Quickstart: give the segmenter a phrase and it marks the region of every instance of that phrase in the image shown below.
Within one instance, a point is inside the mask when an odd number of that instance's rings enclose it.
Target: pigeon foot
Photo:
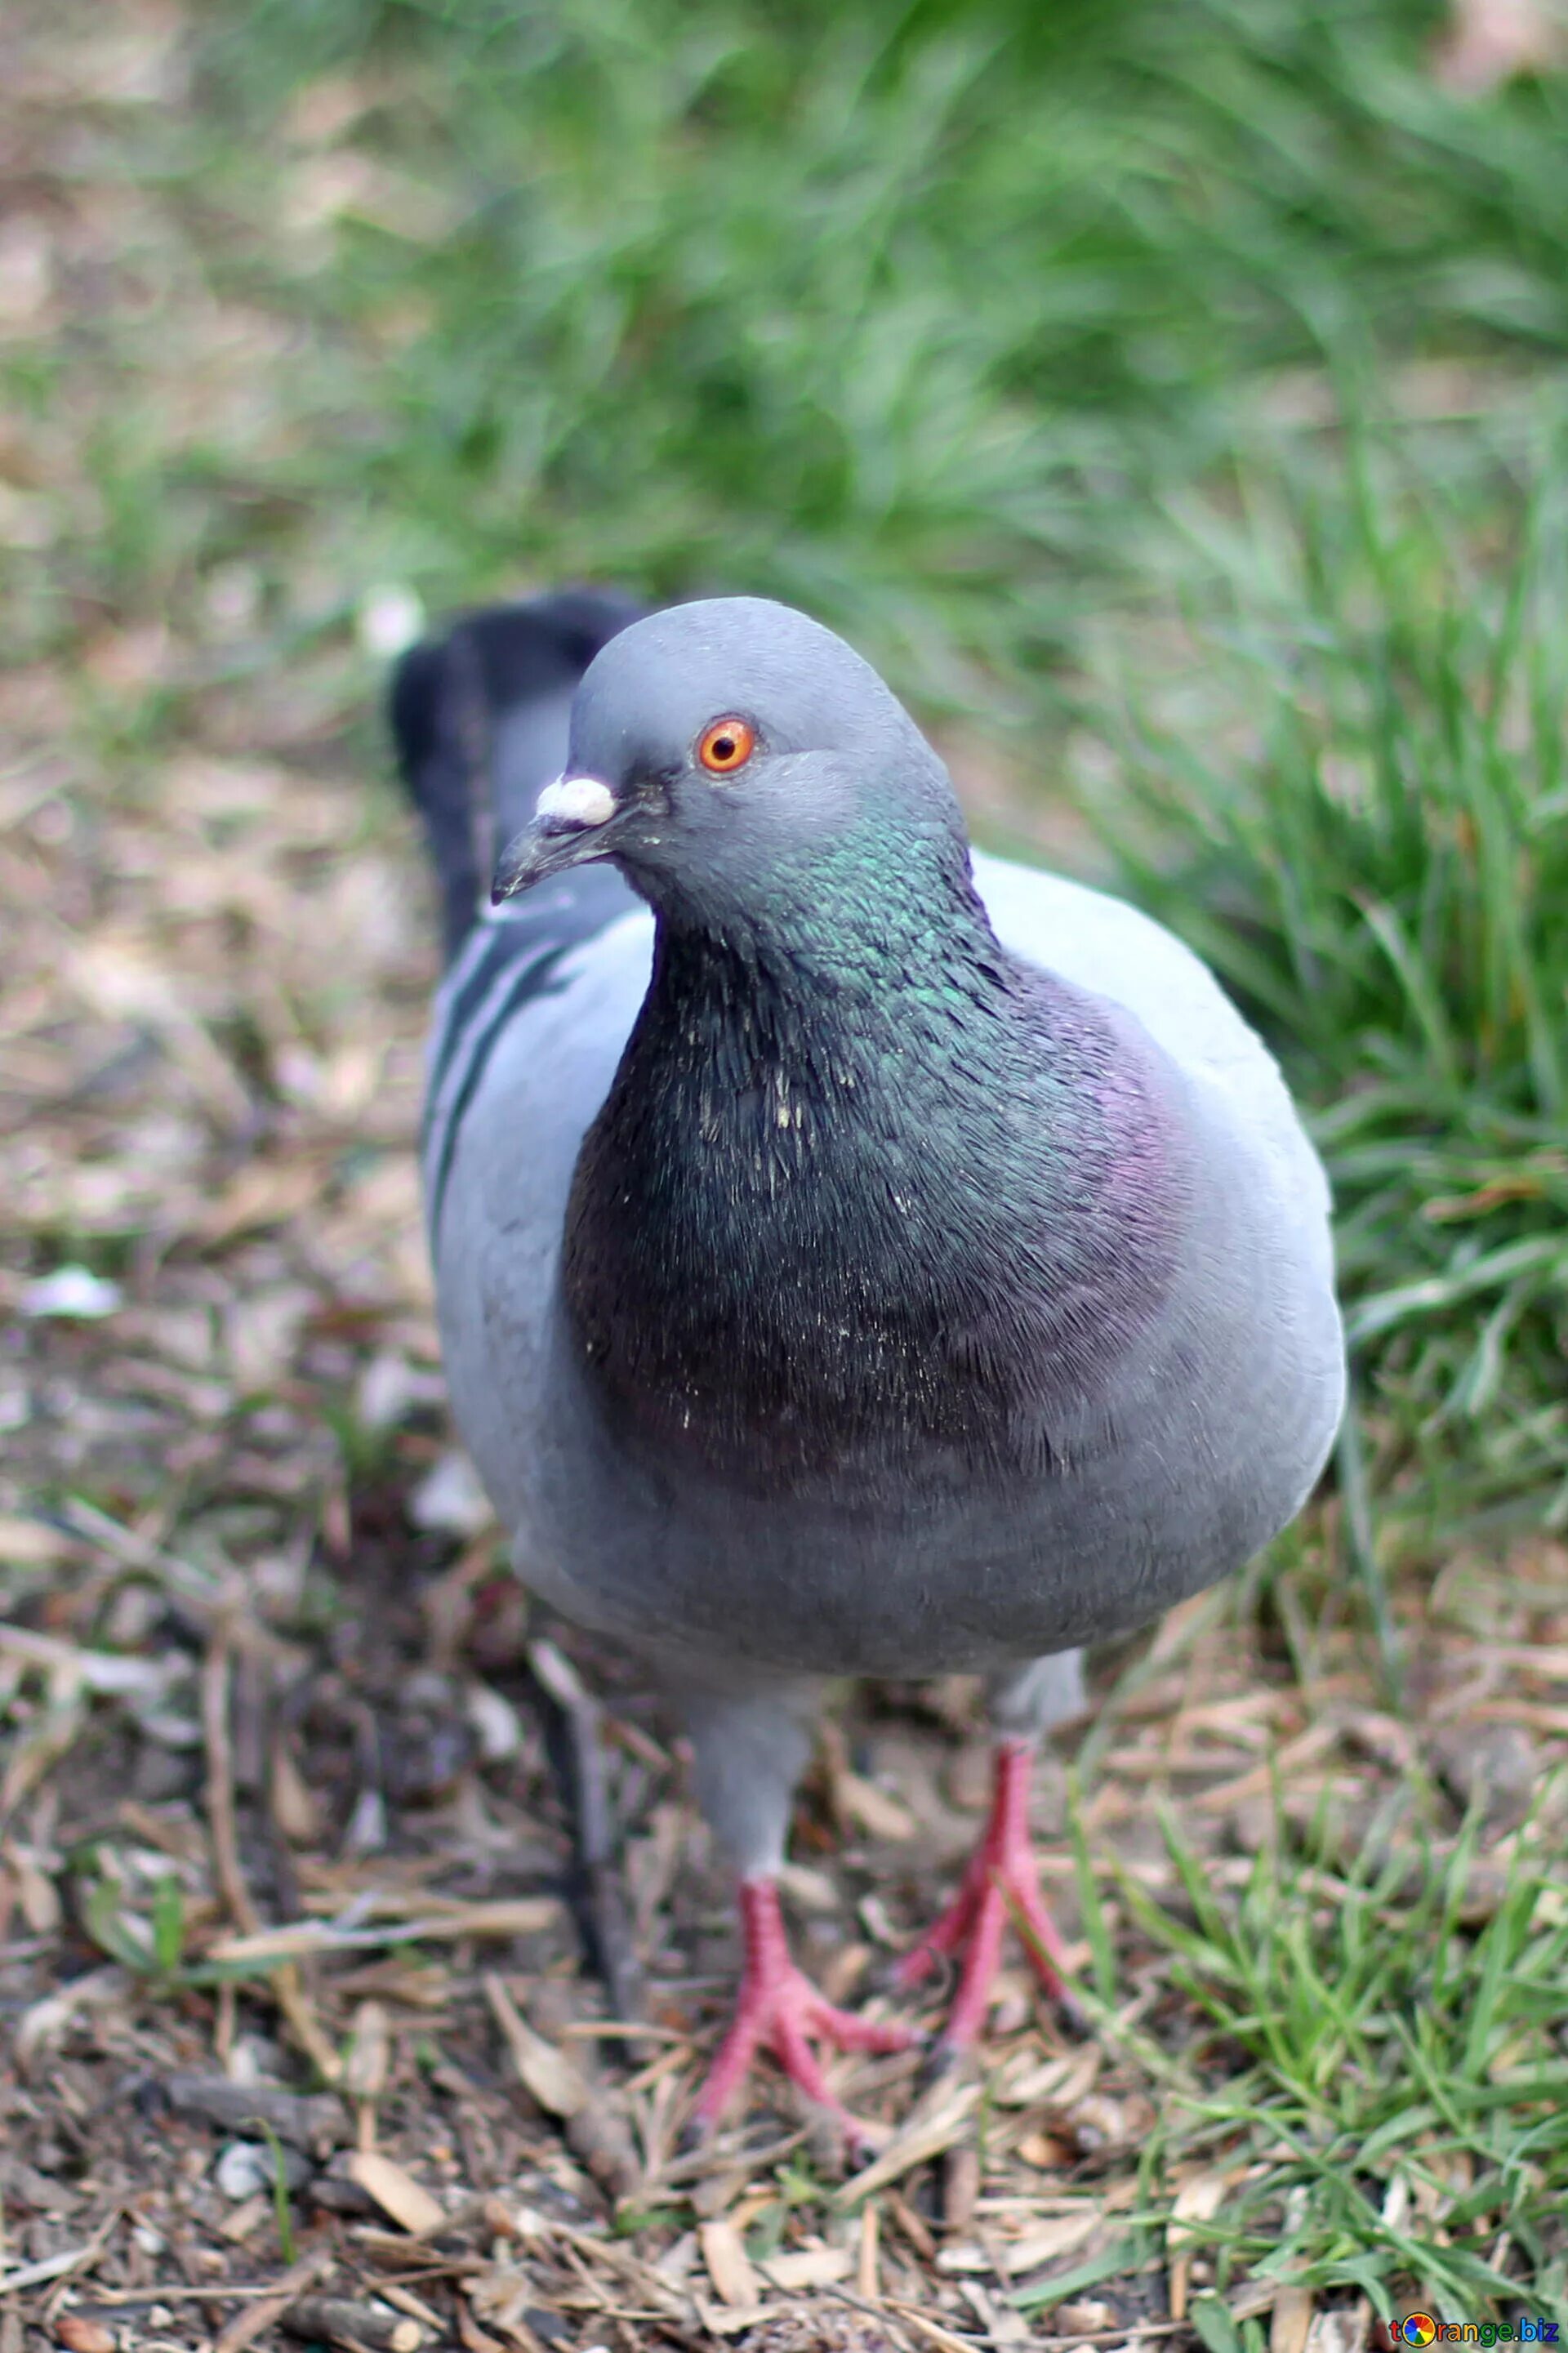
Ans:
[[[829,2113],[855,2143],[865,2145],[868,2130],[832,2094],[807,2038],[814,2035],[843,2050],[886,2053],[906,2049],[920,2038],[904,2024],[868,2021],[828,2003],[790,1957],[776,1883],[764,1877],[742,1882],[740,1898],[744,1944],[744,1965],[734,2017],[700,2093],[693,2116],[694,2126],[702,2133],[712,2130],[742,2085],[760,2048],[769,2047],[786,2074],[809,2099]]]
[[[898,1967],[897,1982],[904,1988],[921,1981],[942,1958],[963,1950],[958,1989],[940,2045],[954,2053],[974,2044],[984,2025],[1005,1928],[1016,1918],[1022,1926],[1026,1948],[1043,1988],[1077,2026],[1084,2016],[1064,1976],[1065,1943],[1043,1903],[1028,1824],[1028,1803],[1034,1752],[1031,1743],[1010,1738],[997,1746],[991,1816],[955,1899]]]

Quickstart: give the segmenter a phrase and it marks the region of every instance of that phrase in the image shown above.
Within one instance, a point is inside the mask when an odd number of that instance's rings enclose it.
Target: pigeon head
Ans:
[[[566,771],[541,794],[533,819],[503,850],[492,889],[498,902],[574,864],[609,859],[658,909],[721,923],[742,920],[811,886],[845,858],[875,864],[906,885],[924,857],[948,866],[966,856],[963,825],[945,770],[877,672],[830,631],[792,608],[763,599],[729,597],[671,607],[635,623],[604,647],[583,677],[573,709]]]

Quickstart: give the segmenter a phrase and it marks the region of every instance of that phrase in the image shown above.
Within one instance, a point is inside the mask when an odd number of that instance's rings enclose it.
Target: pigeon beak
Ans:
[[[598,778],[586,776],[563,776],[545,786],[537,802],[533,820],[507,845],[497,864],[491,886],[491,902],[498,905],[563,869],[604,855],[598,836],[620,807],[610,788]]]

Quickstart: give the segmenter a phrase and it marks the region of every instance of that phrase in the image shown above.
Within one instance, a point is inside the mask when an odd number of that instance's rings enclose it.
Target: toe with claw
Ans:
[[[846,2051],[887,2053],[906,2049],[919,2038],[903,2024],[868,2021],[833,2006],[821,1995],[790,1957],[775,1882],[763,1878],[742,1882],[740,1898],[744,1940],[744,1968],[733,2020],[700,2094],[692,2121],[700,2133],[712,2130],[742,2084],[760,2049],[769,2048],[792,2083],[835,2118],[850,2140],[864,2147],[868,2129],[833,2095],[810,2042],[814,2037]]]
[[[921,1982],[942,1958],[963,1952],[958,1989],[942,2040],[948,2051],[960,2051],[973,2045],[984,2025],[1005,1932],[1010,1919],[1020,1924],[1026,1950],[1043,1987],[1074,2023],[1082,2024],[1082,2012],[1065,1978],[1065,1947],[1042,1899],[1028,1824],[1028,1803],[1034,1750],[1029,1742],[1009,1739],[998,1745],[991,1815],[956,1898],[901,1963],[897,1978],[903,1987]]]

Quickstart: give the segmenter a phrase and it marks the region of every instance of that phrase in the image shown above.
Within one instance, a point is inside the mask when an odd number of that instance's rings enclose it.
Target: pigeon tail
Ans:
[[[444,638],[424,640],[402,656],[392,674],[387,706],[400,771],[422,818],[441,887],[445,957],[453,962],[488,895],[497,850],[531,818],[538,794],[563,765],[572,698],[582,675],[602,647],[641,615],[642,608],[627,598],[598,589],[572,589],[479,611],[459,619]]]

